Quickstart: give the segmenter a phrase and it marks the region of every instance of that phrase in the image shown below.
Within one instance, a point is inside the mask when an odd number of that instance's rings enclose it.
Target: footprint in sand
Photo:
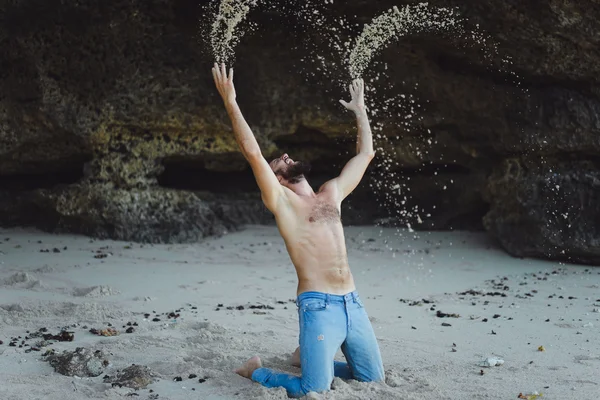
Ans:
[[[25,272],[17,272],[9,277],[4,279],[0,285],[0,286],[15,288],[34,290],[35,289],[46,289],[46,287],[42,281],[31,275]]]
[[[73,290],[72,295],[75,297],[86,297],[90,298],[101,297],[116,295],[120,294],[120,291],[114,289],[109,286],[91,286],[93,287],[81,288],[77,288]]]

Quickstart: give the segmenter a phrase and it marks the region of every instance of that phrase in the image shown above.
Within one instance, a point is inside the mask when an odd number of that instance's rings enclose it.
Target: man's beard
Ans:
[[[298,183],[304,179],[306,175],[310,172],[311,166],[309,162],[298,161],[290,166],[285,170],[280,173],[281,176],[292,184]]]

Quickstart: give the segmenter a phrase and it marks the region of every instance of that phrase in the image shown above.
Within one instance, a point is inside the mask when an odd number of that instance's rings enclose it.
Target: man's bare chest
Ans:
[[[318,224],[341,223],[341,218],[340,211],[336,205],[329,201],[316,201],[302,208],[302,216],[304,220],[311,224]]]

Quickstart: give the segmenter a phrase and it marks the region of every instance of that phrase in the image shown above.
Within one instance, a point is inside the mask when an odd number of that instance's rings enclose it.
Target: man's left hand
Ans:
[[[351,100],[349,103],[343,100],[340,100],[340,103],[349,110],[357,113],[361,112],[365,110],[364,101],[364,81],[361,79],[355,79],[349,86],[350,91],[351,95]]]

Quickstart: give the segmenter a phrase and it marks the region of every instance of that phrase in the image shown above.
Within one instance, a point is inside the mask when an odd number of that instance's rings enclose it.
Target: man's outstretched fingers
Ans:
[[[227,73],[225,65],[225,63],[222,63],[221,66],[221,77],[224,79],[228,78],[227,77]]]
[[[220,80],[221,77],[220,74],[219,68],[217,63],[215,62],[213,70],[215,73],[217,79]]]
[[[233,80],[233,68],[230,68],[229,72],[229,76],[228,78],[231,83]]]

